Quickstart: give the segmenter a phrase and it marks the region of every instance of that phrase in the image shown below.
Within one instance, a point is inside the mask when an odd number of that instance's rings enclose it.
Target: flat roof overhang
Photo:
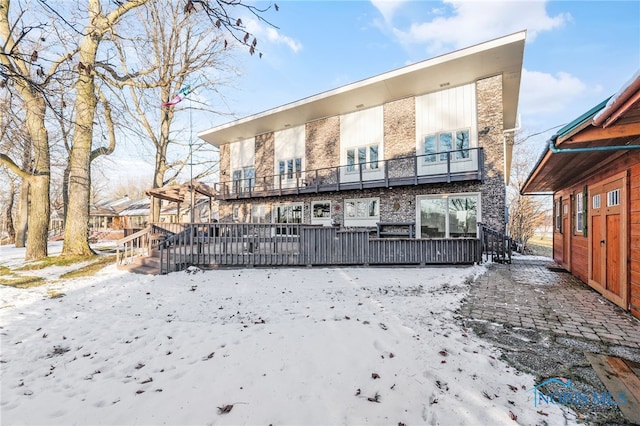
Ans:
[[[471,83],[483,78],[503,74],[503,114],[504,130],[516,128],[516,122],[526,31],[516,33],[446,54],[303,99],[197,133],[199,138],[218,147],[222,145],[250,138],[262,134],[300,125],[322,118],[339,115],[384,104],[391,101],[432,92]]]

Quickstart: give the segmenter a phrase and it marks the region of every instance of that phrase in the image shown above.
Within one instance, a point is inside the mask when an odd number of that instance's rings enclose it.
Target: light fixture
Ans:
[[[487,126],[478,132],[479,135],[483,136],[489,133],[490,131],[494,129],[494,126]]]

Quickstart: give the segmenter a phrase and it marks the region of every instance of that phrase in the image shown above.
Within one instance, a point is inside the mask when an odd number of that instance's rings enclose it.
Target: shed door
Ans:
[[[571,218],[570,209],[571,204],[570,197],[562,200],[562,235],[563,243],[562,245],[563,249],[562,264],[567,270],[571,270],[571,229],[570,216]]]
[[[625,235],[626,178],[622,177],[590,189],[589,221],[590,229],[589,284],[613,302],[626,309],[628,304],[627,274],[626,233]]]

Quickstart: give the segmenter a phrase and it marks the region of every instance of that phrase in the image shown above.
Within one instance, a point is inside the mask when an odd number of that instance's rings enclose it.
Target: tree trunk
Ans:
[[[95,61],[99,38],[89,33],[84,38],[80,46],[80,63],[84,65],[79,70],[79,76],[75,86],[76,94],[76,120],[69,162],[69,201],[65,226],[65,235],[62,256],[89,256],[93,254],[88,242],[89,222],[90,190],[91,185],[90,162],[93,132],[93,123],[97,101],[95,91],[93,70],[85,68],[95,63]]]
[[[164,180],[167,169],[168,169],[166,156],[169,143],[170,126],[173,116],[173,110],[168,108],[162,111],[160,127],[160,134],[158,140],[158,145],[156,148],[155,164],[153,180],[153,188],[159,188],[164,186]],[[152,222],[159,222],[161,201],[161,200],[154,197],[153,202],[154,204],[152,208],[153,213]],[[162,99],[168,98],[169,91],[167,87],[162,87]]]
[[[15,230],[13,220],[13,214],[12,216],[14,206],[15,198],[15,183],[13,179],[10,179],[10,191],[8,203],[6,212],[5,221],[6,226],[9,238],[9,244],[14,243],[16,234],[15,235]]]
[[[69,192],[69,183],[70,169],[70,165],[68,162],[63,173],[62,191],[63,205],[63,218],[62,216],[63,224],[63,229],[66,223],[68,214]]]
[[[26,125],[33,143],[34,150],[33,167],[33,174],[29,180],[29,218],[25,260],[33,260],[48,257],[48,232],[50,216],[50,156],[48,134],[44,122],[46,107],[44,99],[36,95],[28,104],[26,110]]]
[[[31,181],[30,190],[30,197],[31,199],[29,213],[30,218],[25,260],[33,260],[42,258],[47,256],[48,232],[48,228],[50,216],[49,191],[49,176],[34,176]]]
[[[28,221],[29,184],[29,179],[23,178],[20,188],[20,192],[16,217],[15,230],[15,247],[20,248],[24,248],[26,244]]]

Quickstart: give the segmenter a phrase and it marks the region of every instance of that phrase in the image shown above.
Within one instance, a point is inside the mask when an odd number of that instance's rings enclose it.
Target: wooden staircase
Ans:
[[[161,272],[160,251],[157,247],[163,243],[170,233],[154,226],[150,226],[118,241],[117,246],[117,265],[118,269],[125,270],[130,272],[148,275],[159,275]]]
[[[130,263],[118,265],[118,269],[140,274],[149,275],[160,275],[160,251],[156,249],[151,251],[150,256],[139,256],[134,258]]]

